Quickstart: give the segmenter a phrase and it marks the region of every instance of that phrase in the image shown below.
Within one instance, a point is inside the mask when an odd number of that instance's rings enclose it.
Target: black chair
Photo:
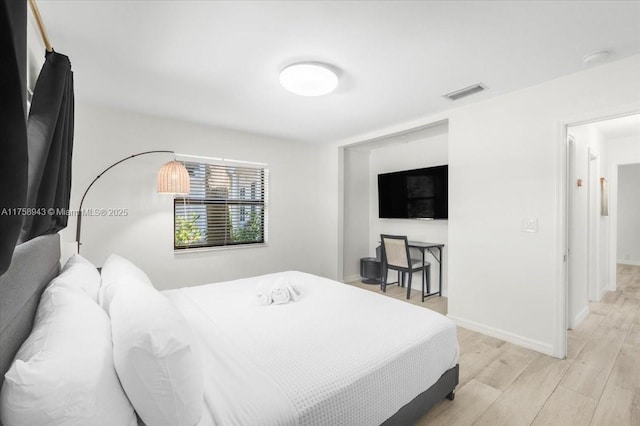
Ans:
[[[389,235],[381,234],[382,261],[383,265],[381,287],[383,292],[386,292],[387,278],[389,269],[398,271],[398,284],[404,284],[405,280],[405,274],[408,274],[407,299],[410,299],[411,286],[413,273],[422,271],[422,292],[424,301],[424,296],[426,283],[430,270],[430,263],[426,262],[423,264],[422,260],[415,260],[411,259],[407,236],[401,236]]]

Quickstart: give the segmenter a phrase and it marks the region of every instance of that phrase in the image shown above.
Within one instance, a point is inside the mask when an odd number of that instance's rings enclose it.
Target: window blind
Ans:
[[[268,168],[250,163],[217,161],[209,162],[204,161],[182,161],[190,175],[190,193],[185,197],[174,197],[174,249],[178,250],[182,249],[266,243],[267,229]]]

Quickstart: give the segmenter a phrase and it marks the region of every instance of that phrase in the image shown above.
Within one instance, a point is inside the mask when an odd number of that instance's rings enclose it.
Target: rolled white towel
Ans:
[[[273,286],[274,282],[272,279],[262,278],[256,288],[255,292],[252,296],[252,299],[255,304],[261,306],[266,306],[272,304],[271,293],[271,289]]]
[[[298,301],[300,298],[300,294],[296,288],[292,285],[290,281],[287,280],[286,283],[286,288],[289,290],[291,299],[293,301]]]
[[[299,298],[299,293],[290,282],[286,277],[279,277],[276,281],[274,285],[271,290],[271,299],[274,304],[284,304],[290,301],[297,301]]]
[[[255,303],[260,306],[264,306],[268,305],[272,303],[271,294],[271,293],[260,289],[258,290],[257,290],[254,296]]]
[[[283,304],[287,303],[291,300],[291,296],[289,290],[285,287],[274,286],[271,292],[271,298],[274,304]]]

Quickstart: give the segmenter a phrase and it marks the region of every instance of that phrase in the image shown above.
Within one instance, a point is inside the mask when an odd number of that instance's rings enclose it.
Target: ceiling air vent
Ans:
[[[450,92],[444,95],[443,96],[451,100],[457,100],[464,97],[480,92],[486,89],[486,88],[482,83],[478,83],[455,91]]]

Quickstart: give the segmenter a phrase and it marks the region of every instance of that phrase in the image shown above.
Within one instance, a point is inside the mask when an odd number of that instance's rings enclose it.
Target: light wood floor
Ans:
[[[460,346],[460,380],[454,401],[443,400],[419,420],[418,425],[488,425],[493,426],[536,425],[596,425],[609,426],[640,425],[640,266],[618,265],[618,291],[607,293],[600,302],[591,304],[591,312],[577,329],[569,331],[568,354],[566,359],[560,360],[490,337],[458,327],[458,339]],[[445,314],[447,310],[447,298],[433,297],[422,303],[419,291],[412,292],[411,300],[406,300],[406,289],[395,286],[388,286],[386,295]],[[355,282],[350,284],[380,293],[379,286]]]

